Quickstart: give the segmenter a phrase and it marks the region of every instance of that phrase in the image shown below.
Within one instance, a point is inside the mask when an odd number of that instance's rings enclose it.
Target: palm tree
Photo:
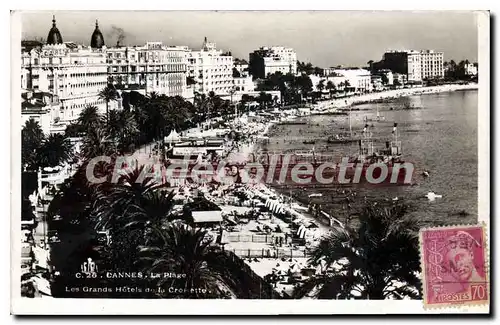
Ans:
[[[148,97],[149,97],[150,100],[154,100],[159,98],[160,96],[158,92],[152,91],[154,92],[150,92]]]
[[[100,156],[108,156],[115,152],[113,145],[114,144],[112,139],[107,133],[105,129],[100,127],[89,129],[87,135],[84,137],[82,146],[81,153],[84,159],[88,160]]]
[[[111,137],[117,146],[121,151],[125,151],[129,145],[133,143],[139,131],[137,123],[133,113],[129,111],[123,110],[120,111],[116,110],[109,110],[109,120],[108,124],[106,128],[108,133]]]
[[[258,102],[261,109],[265,108],[266,107],[266,103],[267,95],[264,91],[262,91],[259,94],[258,98],[257,96],[257,102]]]
[[[174,204],[173,197],[173,192],[164,192],[164,186],[156,182],[150,177],[142,179],[149,167],[141,166],[121,175],[115,184],[112,179],[111,187],[100,191],[95,203],[93,212],[96,231],[109,231],[112,243],[108,251],[113,267],[125,270],[133,270],[138,259],[138,246],[143,245],[150,245],[158,242],[158,233],[152,229],[160,230],[164,228],[172,218],[171,213]]]
[[[317,88],[319,93],[319,97],[321,98],[323,90],[325,89],[325,83],[324,85],[325,80],[323,79],[321,79],[317,85]]]
[[[22,132],[22,144],[21,148],[22,154],[22,165],[25,170],[34,170],[38,169],[37,162],[37,152],[44,141],[45,137],[41,128],[37,121],[33,119],[28,119],[23,127]]]
[[[334,83],[330,80],[329,80],[326,85],[326,90],[328,90],[330,95],[330,99],[331,98],[336,89],[336,87]]]
[[[45,139],[39,149],[38,159],[40,167],[50,167],[59,166],[61,163],[69,161],[72,157],[72,146],[69,140],[64,136],[60,134],[51,134]]]
[[[106,102],[106,119],[108,122],[109,118],[109,102],[118,100],[120,97],[117,91],[113,85],[112,83],[108,83],[108,85],[103,89],[99,92],[98,97]]]
[[[81,128],[87,132],[88,130],[103,126],[103,117],[100,115],[97,107],[92,105],[87,105],[82,111],[79,116],[77,120],[77,124],[81,126]]]
[[[307,75],[302,75],[297,77],[295,82],[298,89],[302,97],[307,97],[312,90],[313,89],[313,85],[311,80],[309,76]]]
[[[104,193],[99,197],[98,212],[100,221],[98,225],[98,229],[106,229],[110,227],[110,218],[112,214],[120,215],[124,215],[134,206],[139,206],[139,208],[146,208],[143,203],[149,201],[144,199],[148,197],[150,193],[158,190],[162,187],[152,177],[147,175],[151,170],[151,167],[146,165],[137,166],[133,169],[126,169],[124,173],[117,174],[118,178],[116,180],[111,193]],[[168,209],[160,212],[167,213]]]
[[[347,93],[349,87],[351,86],[349,80],[346,79],[343,84],[344,86],[344,92]]]
[[[211,118],[213,113],[214,113],[215,107],[215,101],[216,95],[214,91],[210,91],[208,94],[208,97],[206,101],[207,116],[207,120]]]
[[[367,205],[360,216],[360,225],[358,229],[349,228],[334,228],[314,249],[310,258],[310,264],[323,268],[319,274],[312,277],[295,290],[294,294],[298,299],[307,295],[312,295],[320,299],[402,299],[406,297],[417,299],[421,296],[421,284],[418,274],[420,272],[418,242],[418,232],[419,226],[416,221],[407,217],[408,207],[402,204],[387,206],[375,203]]]
[[[237,290],[239,280],[235,275],[235,271],[228,268],[228,257],[221,251],[211,249],[211,241],[206,230],[196,230],[184,224],[176,223],[169,226],[165,229],[157,230],[160,239],[156,245],[145,246],[141,248],[142,261],[145,265],[146,273],[159,273],[168,272],[187,275],[182,279],[159,278],[155,286],[165,288],[163,296],[169,296],[167,288],[172,287],[183,289],[183,293],[174,295],[179,298],[226,298],[234,296],[233,289]]]

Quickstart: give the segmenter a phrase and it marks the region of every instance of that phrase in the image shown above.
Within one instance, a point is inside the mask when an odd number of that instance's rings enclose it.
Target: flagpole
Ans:
[[[349,105],[349,125],[350,135],[352,138],[352,130],[351,115],[351,108]]]

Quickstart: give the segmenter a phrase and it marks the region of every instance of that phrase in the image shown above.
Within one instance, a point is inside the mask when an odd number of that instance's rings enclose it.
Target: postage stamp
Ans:
[[[490,295],[488,273],[488,262],[485,229],[484,225],[464,225],[456,226],[421,229],[420,234],[420,246],[424,304],[425,308],[488,304]]]

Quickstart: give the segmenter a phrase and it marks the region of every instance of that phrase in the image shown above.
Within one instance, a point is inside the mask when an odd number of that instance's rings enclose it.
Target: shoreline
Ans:
[[[478,84],[469,84],[465,85],[445,85],[429,87],[424,87],[392,90],[376,93],[366,94],[339,99],[335,99],[328,101],[324,101],[316,105],[308,113],[296,116],[290,119],[295,119],[301,117],[307,117],[313,114],[335,112],[341,109],[349,106],[376,102],[382,100],[393,100],[399,98],[411,96],[433,94],[465,90],[478,90]],[[279,122],[275,121],[268,121],[261,124],[258,131],[252,136],[252,141],[246,147],[243,153],[247,158],[249,154],[258,152],[260,146],[258,142],[260,138],[267,136],[268,132]],[[279,197],[286,193],[267,184],[261,184],[268,191]],[[343,223],[333,216],[328,215],[330,219],[333,219],[330,225],[339,224],[343,227]],[[298,204],[307,206],[306,202],[293,196],[292,201]],[[282,110],[283,114],[292,114],[299,109]],[[325,223],[316,217],[312,216],[318,223]]]
[[[315,105],[314,109],[325,112],[333,112],[337,109],[344,108],[350,106],[371,103],[382,100],[391,100],[404,97],[419,95],[433,94],[456,91],[467,90],[478,90],[478,84],[457,85],[445,85],[426,87],[405,88],[365,94],[354,96],[323,101]]]

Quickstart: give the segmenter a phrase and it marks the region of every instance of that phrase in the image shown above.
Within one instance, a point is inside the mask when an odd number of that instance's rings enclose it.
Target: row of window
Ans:
[[[39,61],[39,59],[34,59],[32,65],[36,66],[41,65],[53,65],[57,67],[57,65],[97,65],[104,64],[107,62],[103,59],[98,59],[94,61],[82,60],[65,61],[63,62],[62,58],[60,58],[56,60],[52,58],[49,58],[49,61],[45,60]],[[24,66],[28,66],[31,64],[27,63],[24,63]]]
[[[205,85],[211,85],[226,84],[232,84],[232,81],[216,81],[214,82],[205,82]]]
[[[205,79],[233,79],[232,74],[219,74],[217,75],[205,75]]]
[[[97,77],[103,77],[101,78],[107,77],[107,72],[103,72],[95,73],[90,72],[88,73],[70,73],[69,76],[70,77],[84,78]],[[65,75],[59,75],[57,76],[61,79],[64,76],[66,79],[68,76],[68,74],[63,74]]]
[[[164,66],[158,66],[148,67],[147,72],[182,72],[186,70],[186,67],[183,65],[168,65]],[[114,73],[121,72],[125,73],[129,71],[128,66],[122,66],[121,69],[117,66],[113,66],[108,68],[109,73],[114,72]],[[137,66],[130,66],[130,72],[146,72],[145,66],[139,66],[139,70]]]
[[[152,65],[173,64],[186,64],[186,62],[182,60],[175,59],[161,60],[156,59],[154,60],[128,60],[128,61],[124,59],[123,60],[117,59],[119,60],[109,60],[109,59],[105,62],[108,64],[131,64],[129,65],[140,64],[144,65],[147,64]]]
[[[178,52],[168,52],[162,51],[161,53],[157,51],[153,52],[142,52],[134,53],[129,55],[125,55],[125,52],[108,52],[107,55],[108,58],[126,58],[133,59],[138,58],[153,57],[157,58],[160,57],[168,58],[174,60],[180,59],[184,57],[179,56]]]
[[[85,107],[90,105],[93,106],[97,106],[105,103],[104,102],[103,100],[95,100],[97,101],[92,101],[84,103],[78,104],[72,104],[68,107],[66,107],[66,109],[70,108],[71,109],[80,109],[85,108]]]
[[[86,83],[63,84],[59,83],[59,86],[60,88],[64,86],[66,88],[81,88],[100,87],[105,87],[107,83],[108,82],[84,82]]]

